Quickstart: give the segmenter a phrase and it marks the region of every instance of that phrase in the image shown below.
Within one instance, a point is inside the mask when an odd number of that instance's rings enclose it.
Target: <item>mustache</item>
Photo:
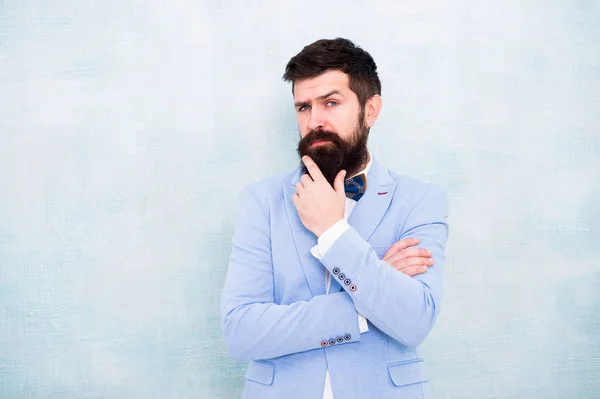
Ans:
[[[313,143],[317,141],[323,140],[327,140],[332,142],[339,147],[342,141],[340,137],[334,132],[321,129],[316,129],[308,132],[306,136],[302,139],[300,144],[304,146],[309,146]]]

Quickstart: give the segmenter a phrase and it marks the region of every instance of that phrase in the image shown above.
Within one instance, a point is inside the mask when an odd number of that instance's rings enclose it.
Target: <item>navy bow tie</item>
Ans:
[[[366,188],[366,177],[364,173],[345,180],[344,184],[345,186],[345,191],[346,197],[351,199],[357,201],[362,197],[365,192]]]

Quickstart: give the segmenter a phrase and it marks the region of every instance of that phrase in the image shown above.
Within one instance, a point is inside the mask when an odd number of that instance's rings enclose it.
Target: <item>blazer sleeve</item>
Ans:
[[[440,310],[443,286],[443,271],[445,260],[444,250],[448,234],[448,226],[446,222],[448,207],[446,194],[436,186],[431,186],[414,207],[408,216],[400,234],[401,239],[412,237],[420,239],[419,247],[431,250],[434,263],[426,272],[412,277],[398,271],[385,262],[381,261],[368,242],[364,240],[354,228],[348,229],[329,249],[321,261],[332,274],[343,281],[342,287],[349,293],[358,312],[363,315],[374,325],[392,338],[409,347],[416,347],[425,339],[433,327]]]
[[[331,345],[339,345],[359,341],[360,335],[356,310],[349,294],[343,291],[334,294],[314,296],[308,300],[285,304],[274,304],[274,286],[268,203],[261,204],[250,189],[246,188],[241,194],[238,209],[238,218],[233,239],[233,245],[221,300],[222,329],[228,354],[235,360],[243,361],[267,359],[320,348]]]

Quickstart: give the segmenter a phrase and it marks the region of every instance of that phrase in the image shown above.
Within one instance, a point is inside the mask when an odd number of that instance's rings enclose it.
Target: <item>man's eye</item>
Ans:
[[[337,101],[329,100],[331,101],[327,101],[326,105],[329,107],[333,107],[339,104],[338,103]]]
[[[309,108],[309,106],[307,105],[303,105],[305,106],[301,106],[298,108],[298,112],[302,112],[308,110]]]

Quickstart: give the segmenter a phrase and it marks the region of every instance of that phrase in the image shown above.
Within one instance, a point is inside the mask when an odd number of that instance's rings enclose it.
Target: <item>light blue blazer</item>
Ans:
[[[231,256],[222,297],[222,328],[228,353],[236,361],[249,361],[243,398],[256,399],[322,399],[326,370],[329,369],[335,399],[361,398],[428,398],[428,378],[418,347],[431,331],[440,310],[445,243],[448,235],[446,194],[438,187],[394,174],[374,159],[367,177],[367,192],[358,202],[348,221],[351,227],[333,244],[319,262],[309,251],[317,242],[317,237],[303,226],[291,199],[300,176],[299,170],[278,175],[247,186],[241,194]],[[432,250],[435,264],[424,273],[411,278],[380,260],[393,242],[409,237],[420,238],[420,247]],[[357,311],[367,318],[369,330],[361,335],[359,331]],[[333,275],[329,296],[325,293],[325,267]]]

